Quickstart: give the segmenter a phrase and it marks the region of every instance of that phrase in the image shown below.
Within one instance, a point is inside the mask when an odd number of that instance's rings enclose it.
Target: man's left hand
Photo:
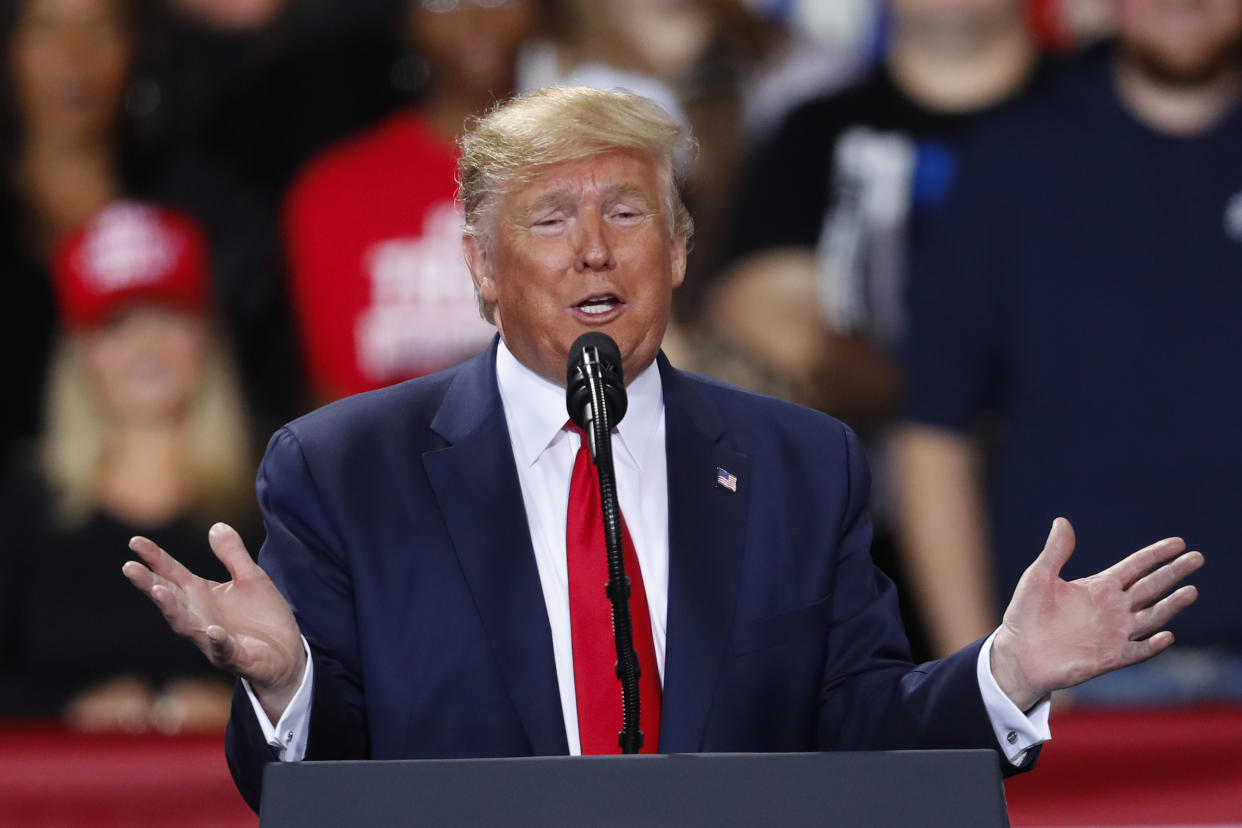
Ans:
[[[1053,691],[1076,685],[1102,674],[1150,659],[1173,644],[1173,633],[1162,629],[1170,619],[1198,598],[1195,587],[1187,584],[1170,593],[1169,589],[1205,563],[1200,552],[1185,552],[1185,543],[1179,538],[1163,539],[1131,555],[1101,573],[1070,582],[1061,579],[1059,573],[1072,554],[1075,542],[1073,529],[1067,519],[1056,518],[1043,551],[1021,577],[993,643],[990,667],[999,687],[1021,710],[1028,710]]]

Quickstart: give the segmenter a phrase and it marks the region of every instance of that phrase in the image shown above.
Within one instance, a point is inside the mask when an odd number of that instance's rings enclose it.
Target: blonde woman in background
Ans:
[[[0,684],[0,713],[65,716],[70,724],[88,730],[200,729],[222,727],[228,714],[232,685],[221,675],[205,671],[197,652],[152,622],[155,608],[135,599],[115,575],[129,536],[152,533],[199,552],[200,564],[223,578],[226,574],[201,541],[210,516],[234,515],[254,530],[252,486],[254,468],[244,412],[232,366],[210,321],[206,242],[196,222],[180,214],[149,204],[115,201],[58,245],[52,268],[63,328],[52,362],[45,431],[37,470],[11,474],[2,508],[5,543],[0,558],[0,657],[6,664]]]

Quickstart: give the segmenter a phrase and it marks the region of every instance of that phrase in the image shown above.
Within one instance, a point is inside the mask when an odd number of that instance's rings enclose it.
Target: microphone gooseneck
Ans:
[[[613,627],[617,653],[617,676],[622,686],[623,728],[617,736],[622,753],[637,753],[643,745],[643,734],[640,728],[639,663],[633,644],[633,630],[629,607],[630,579],[625,575],[621,516],[617,495],[611,447],[611,430],[624,416],[627,404],[619,349],[611,337],[601,333],[587,333],[577,338],[570,350],[567,371],[567,406],[570,419],[584,431],[589,441],[589,450],[597,468],[600,487],[609,578],[604,590],[611,603]]]

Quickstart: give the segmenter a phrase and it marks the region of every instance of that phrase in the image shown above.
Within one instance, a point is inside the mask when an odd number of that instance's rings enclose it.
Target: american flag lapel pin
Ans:
[[[715,483],[717,487],[727,488],[730,492],[737,493],[738,477],[721,467],[717,467]]]

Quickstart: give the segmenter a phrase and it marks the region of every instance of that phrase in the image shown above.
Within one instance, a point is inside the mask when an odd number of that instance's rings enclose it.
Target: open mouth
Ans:
[[[608,294],[589,297],[583,300],[574,307],[579,311],[590,316],[604,316],[611,312],[623,303],[615,295]]]

